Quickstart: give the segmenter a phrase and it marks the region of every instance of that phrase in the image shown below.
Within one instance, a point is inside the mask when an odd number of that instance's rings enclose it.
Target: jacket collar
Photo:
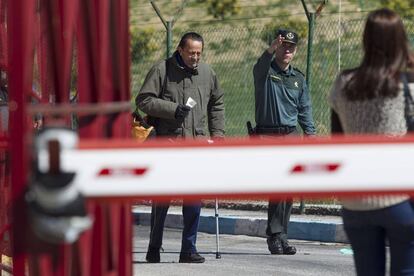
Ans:
[[[183,60],[181,56],[178,52],[179,51],[175,51],[173,55],[173,59],[175,60],[177,66],[181,69],[193,75],[198,75],[198,68],[191,68],[186,65]]]
[[[292,65],[289,65],[287,70],[283,70],[279,67],[275,61],[274,59],[271,64],[271,66],[276,72],[277,73],[288,76],[292,75],[295,76],[296,74],[294,70],[293,69]]]

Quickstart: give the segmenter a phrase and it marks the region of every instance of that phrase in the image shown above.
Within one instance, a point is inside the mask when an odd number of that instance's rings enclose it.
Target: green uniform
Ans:
[[[255,89],[255,105],[256,111],[255,115],[256,123],[256,134],[263,134],[266,129],[267,133],[281,135],[297,135],[296,127],[298,122],[306,135],[314,135],[316,133],[312,116],[312,111],[310,98],[303,74],[290,65],[286,71],[280,69],[273,59],[273,54],[265,51],[255,65],[253,70]],[[272,253],[272,237],[275,239],[280,239],[287,245],[287,237],[288,227],[292,206],[292,199],[277,201],[269,200],[268,217],[266,232],[269,238],[268,242],[269,249]],[[289,251],[294,251],[289,248]]]
[[[257,126],[261,127],[296,127],[298,122],[306,135],[313,135],[316,133],[312,116],[312,112],[310,96],[302,73],[290,65],[286,72],[277,66],[276,62],[272,61],[273,55],[265,51],[258,60],[253,69],[255,89],[255,106],[256,110],[255,117]]]

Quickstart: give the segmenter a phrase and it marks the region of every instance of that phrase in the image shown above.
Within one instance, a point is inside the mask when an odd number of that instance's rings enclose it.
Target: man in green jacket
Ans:
[[[223,92],[220,87],[216,74],[207,64],[200,62],[204,44],[202,36],[192,31],[183,35],[175,52],[171,57],[154,65],[147,74],[145,81],[136,98],[136,105],[143,112],[156,119],[155,127],[157,136],[181,139],[207,138],[216,139],[224,139],[224,111]],[[201,263],[206,260],[197,253],[196,240],[201,206],[200,202],[188,204],[183,202],[183,215],[184,225],[181,250],[179,262],[188,263]],[[155,263],[160,262],[160,250],[162,242],[164,223],[169,206],[169,204],[161,204],[153,202],[151,217],[151,227],[150,240],[146,258],[148,262]]]
[[[302,73],[290,64],[296,53],[297,48],[298,36],[295,32],[284,30],[278,30],[277,37],[265,51],[258,60],[253,69],[255,92],[255,106],[256,110],[255,117],[257,125],[254,132],[264,138],[270,138],[270,139],[292,135],[298,135],[299,133],[296,128],[297,124],[300,125],[305,135],[312,136],[316,133],[312,116],[312,112],[310,96]],[[268,222],[266,233],[268,236],[267,242],[269,251],[273,254],[279,254],[292,255],[296,253],[296,248],[288,243],[287,236],[287,232],[292,206],[292,199],[286,199],[288,200],[278,201],[269,200],[268,215]]]

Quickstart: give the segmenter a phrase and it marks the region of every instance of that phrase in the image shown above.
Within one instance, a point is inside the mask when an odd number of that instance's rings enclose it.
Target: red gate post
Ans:
[[[81,103],[95,104],[117,102],[129,103],[130,98],[129,83],[129,41],[128,18],[128,0],[112,1],[91,0],[87,1],[21,0],[8,1],[7,17],[8,27],[8,55],[10,107],[10,147],[12,152],[11,171],[13,212],[12,231],[14,275],[34,274],[47,275],[67,275],[71,274],[128,276],[132,274],[132,216],[129,202],[119,202],[115,204],[97,203],[93,208],[101,211],[93,211],[98,215],[94,229],[88,233],[74,246],[61,246],[59,250],[38,248],[32,251],[33,245],[25,235],[28,228],[28,219],[23,200],[29,172],[28,132],[33,128],[27,124],[30,117],[27,112],[28,97],[32,92],[35,33],[40,44],[44,44],[37,54],[42,82],[42,95],[38,95],[42,103],[50,103],[50,95],[57,108],[62,104],[68,103],[69,86],[72,51],[75,34],[78,45],[78,91]],[[130,110],[124,109],[112,114],[92,116],[91,124],[81,125],[80,130],[83,137],[96,138],[129,137]],[[39,8],[48,15],[39,21],[34,19]],[[93,246],[102,241],[102,250]],[[50,50],[46,55],[43,46]],[[65,117],[68,113],[62,113],[59,117]],[[80,24],[75,27],[74,22]]]
[[[26,254],[24,249],[25,241],[24,231],[27,225],[27,215],[23,207],[23,195],[27,181],[28,153],[26,146],[26,107],[25,109],[27,91],[31,90],[33,61],[31,57],[33,50],[33,28],[35,5],[35,0],[14,0],[8,2],[8,11],[7,15],[8,25],[8,47],[9,51],[8,62],[9,93],[10,97],[9,105],[10,117],[10,147],[12,154],[11,162],[12,204],[12,233],[11,238],[13,249],[13,274],[17,276],[21,276],[25,275],[25,260]]]

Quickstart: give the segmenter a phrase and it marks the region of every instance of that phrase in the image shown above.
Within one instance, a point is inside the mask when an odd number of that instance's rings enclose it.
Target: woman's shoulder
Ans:
[[[345,86],[351,79],[354,75],[355,73],[355,69],[344,69],[346,70],[342,70],[338,75],[335,81],[334,87],[335,85],[336,90],[342,90]]]
[[[346,69],[341,71],[339,75],[340,78],[345,81],[349,81],[349,79],[351,79],[355,74],[357,70],[357,68],[353,68],[349,69]]]
[[[344,89],[346,85],[352,77],[354,73],[354,69],[347,69],[342,71],[337,75],[336,80],[335,80],[328,99],[329,99],[329,103],[334,107],[336,106],[336,102],[342,99],[344,95]]]

